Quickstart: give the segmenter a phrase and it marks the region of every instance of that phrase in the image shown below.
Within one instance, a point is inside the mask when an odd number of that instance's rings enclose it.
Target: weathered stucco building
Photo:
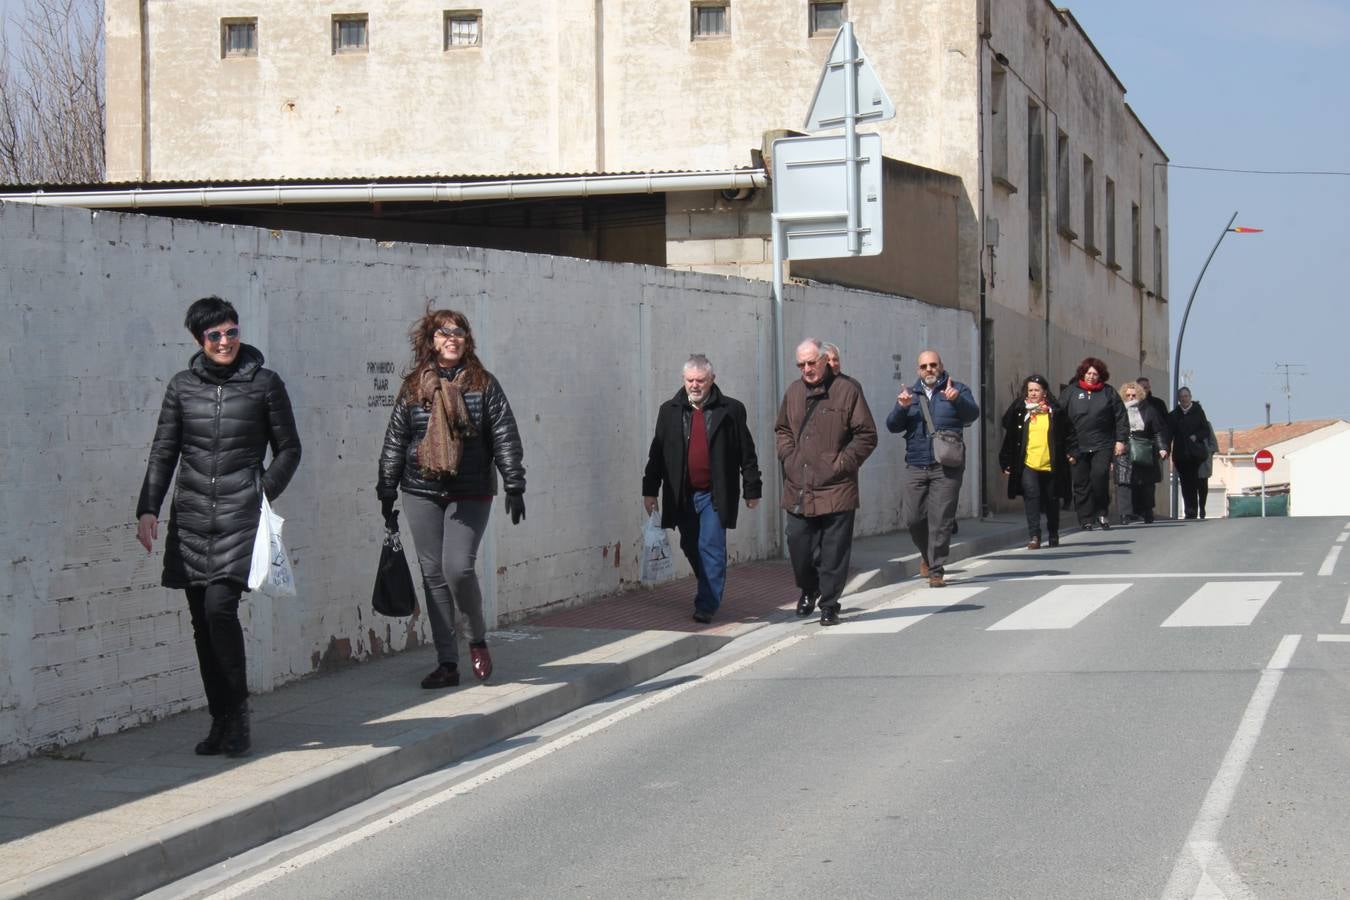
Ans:
[[[885,253],[879,258],[793,264],[791,275],[893,293],[969,311],[982,322],[982,398],[992,447],[999,417],[1024,375],[1037,371],[1062,385],[1084,354],[1103,357],[1119,380],[1147,373],[1160,396],[1168,396],[1167,158],[1124,100],[1125,89],[1070,12],[1043,0],[613,0],[483,0],[471,9],[428,0],[365,0],[339,8],[318,0],[107,0],[109,179],[135,182],[461,176],[526,177],[544,174],[763,168],[770,133],[801,127],[839,21],[847,18],[896,107],[896,118],[877,126],[888,162]],[[664,215],[629,215],[628,237],[580,254],[717,273],[767,278],[770,201],[766,191],[666,193]],[[994,474],[985,478],[986,503],[997,503],[1003,487]],[[844,326],[830,336],[850,342]]]

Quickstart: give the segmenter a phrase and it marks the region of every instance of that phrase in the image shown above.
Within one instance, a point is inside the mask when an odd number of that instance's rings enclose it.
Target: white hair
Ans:
[[[715,375],[713,365],[706,355],[700,353],[690,354],[690,358],[684,363],[682,371],[695,371]]]

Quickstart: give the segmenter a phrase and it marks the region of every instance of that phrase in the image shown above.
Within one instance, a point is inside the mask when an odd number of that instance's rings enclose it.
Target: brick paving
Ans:
[[[791,568],[785,560],[747,562],[729,567],[722,606],[711,624],[703,625],[692,620],[696,580],[692,575],[652,587],[642,586],[580,607],[549,613],[529,619],[527,623],[533,626],[722,633],[737,633],[747,625],[793,618],[797,594]]]

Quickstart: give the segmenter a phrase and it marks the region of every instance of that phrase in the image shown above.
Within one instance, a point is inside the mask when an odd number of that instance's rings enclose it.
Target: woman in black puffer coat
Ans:
[[[247,583],[263,493],[272,501],[283,492],[297,469],[302,451],[287,391],[280,376],[263,366],[263,355],[254,347],[241,343],[236,309],[220,297],[206,297],[191,304],[184,322],[202,348],[167,385],[137,507],[138,539],[149,553],[158,534],[158,515],[177,469],[165,548],[162,584],[186,591],[200,667],[212,721],[210,734],[195,747],[199,755],[246,754],[250,745],[244,643],[238,616],[238,603]],[[268,446],[272,449],[272,465],[263,467]]]
[[[462,312],[435,309],[417,321],[409,334],[414,358],[396,399],[380,454],[377,492],[388,527],[396,527],[395,500],[400,490],[422,573],[438,666],[421,681],[423,689],[451,687],[459,683],[455,606],[468,620],[473,675],[484,681],[492,672],[481,593],[474,568],[478,547],[485,532],[500,471],[506,496],[505,507],[514,525],[525,517],[523,449],[513,413],[503,389],[477,358],[471,327]]]

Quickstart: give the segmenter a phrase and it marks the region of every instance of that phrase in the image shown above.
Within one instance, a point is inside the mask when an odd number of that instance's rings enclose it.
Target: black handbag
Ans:
[[[402,544],[397,522],[397,510],[386,523],[386,529],[372,595],[372,607],[376,613],[393,617],[404,617],[412,615],[418,611],[418,600]]]

